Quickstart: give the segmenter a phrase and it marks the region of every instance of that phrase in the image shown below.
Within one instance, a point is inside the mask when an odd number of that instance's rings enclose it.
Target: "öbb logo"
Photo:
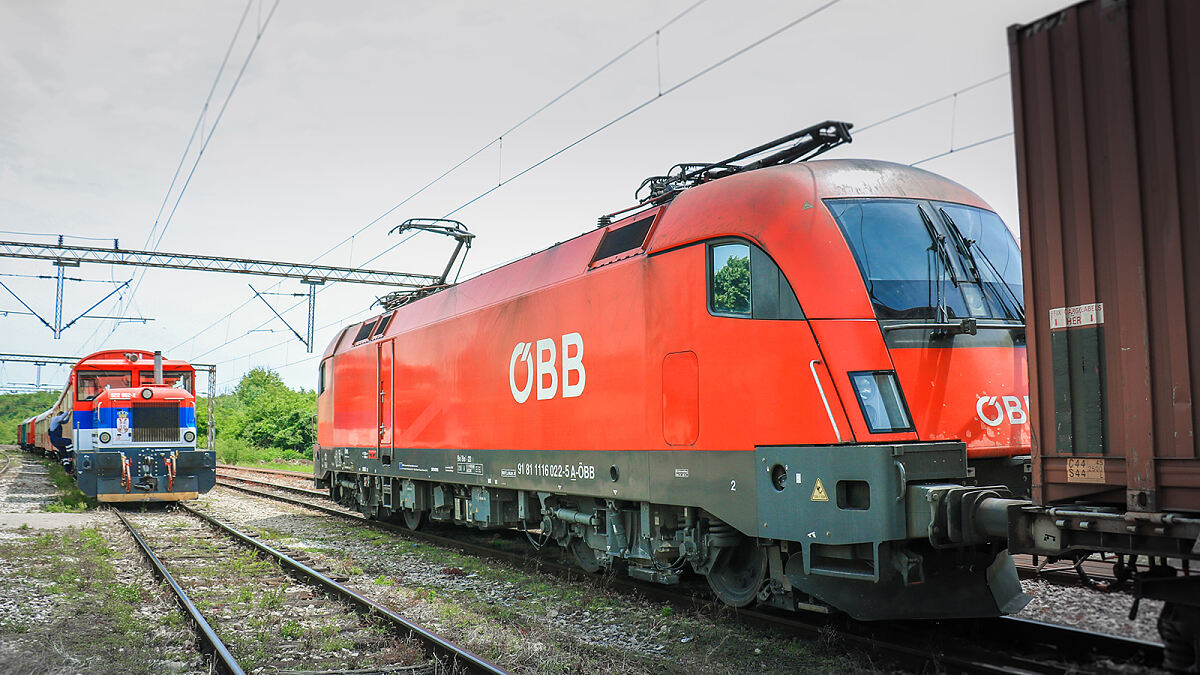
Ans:
[[[978,398],[976,408],[978,416],[983,423],[992,427],[998,426],[1007,418],[1010,424],[1017,425],[1027,424],[1028,419],[1027,409],[1029,405],[1028,396],[1024,397],[1024,407],[1022,407],[1022,399],[1016,396],[1008,395],[1000,397],[983,395]]]
[[[547,400],[556,396],[559,386],[559,374],[556,368],[558,353],[555,340],[551,338],[545,338],[532,342],[519,342],[512,351],[509,366],[509,382],[512,395],[516,403],[525,403],[536,383],[536,400]],[[582,362],[584,354],[584,344],[580,333],[568,333],[561,336],[562,373],[561,380],[562,398],[578,397],[583,393],[586,381],[586,371]],[[518,389],[518,362],[523,362],[525,366],[524,387]]]

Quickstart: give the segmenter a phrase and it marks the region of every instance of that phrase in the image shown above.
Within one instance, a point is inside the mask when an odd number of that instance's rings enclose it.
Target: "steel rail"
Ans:
[[[1068,564],[1047,568],[1037,568],[1028,561],[1028,556],[1013,556],[1021,578],[1044,581],[1063,586],[1085,586],[1074,565]],[[320,499],[329,500],[328,492],[300,487],[219,472],[217,477],[252,485],[275,489]],[[1113,581],[1111,573],[1097,569],[1098,565],[1088,565],[1086,570],[1091,577],[1103,581]],[[233,470],[243,470],[289,476],[294,474],[263,469],[240,469],[228,467]],[[348,515],[343,512],[330,508],[327,512],[339,515]],[[221,484],[232,489],[240,489],[236,485]],[[1115,593],[1127,593],[1127,589],[1115,589]],[[260,493],[248,491],[252,494],[261,495]],[[218,465],[219,469],[226,465]]]
[[[245,483],[282,490],[315,498],[329,499],[328,494],[318,490],[309,488],[305,488],[260,480],[253,478],[231,475],[224,472],[218,472],[217,477]]]
[[[508,675],[501,667],[410,621],[284,553],[208,515],[183,504],[178,504],[179,508],[200,519],[229,536],[271,557],[309,582],[314,582],[336,596],[351,603],[368,616],[378,616],[419,638],[432,656],[449,659],[455,672],[460,669],[466,672],[493,675]]]
[[[839,638],[864,649],[881,653],[919,669],[930,662],[953,667],[954,671],[990,675],[1009,675],[1035,673],[1061,674],[1087,672],[1076,663],[1050,663],[964,643],[1008,637],[1008,641],[1025,646],[1050,643],[1058,651],[1084,657],[1090,654],[1101,654],[1128,661],[1133,660],[1152,665],[1161,663],[1163,652],[1160,644],[1061,626],[1015,617],[1000,617],[967,621],[888,622],[857,622],[844,617],[809,618],[801,614],[783,614],[768,610],[730,609],[738,619],[821,640],[832,625]],[[237,485],[217,483],[223,487],[352,520],[377,530],[399,534],[457,550],[524,565],[534,562],[543,569],[565,575],[571,579],[598,579],[597,575],[587,574],[573,565],[565,565],[526,554],[511,552],[369,519],[357,513]],[[712,603],[711,599],[673,590],[667,587],[606,575],[603,583],[684,609]],[[931,637],[957,637],[950,646],[924,647],[920,644]]]
[[[393,534],[413,537],[437,545],[470,553],[501,558],[517,563],[526,564],[532,561],[554,568],[555,563],[526,555],[497,550],[493,548],[470,543],[424,531],[416,531],[383,521],[371,520],[356,512],[348,511],[339,506],[317,504],[238,485],[217,481],[219,486],[263,498],[271,499],[295,506],[299,506],[337,517],[352,520],[362,525]],[[581,570],[564,566],[564,569],[578,572],[580,576],[587,576]],[[323,498],[328,501],[328,495],[321,494]]]
[[[169,585],[182,608],[197,628],[202,641],[216,658],[224,672],[234,675],[244,675],[244,671],[206,620],[171,574],[128,519],[119,511],[114,511],[140,548],[143,554],[151,563],[157,576]]]
[[[247,467],[222,463],[218,463],[215,468],[236,471],[241,471],[302,478],[313,480],[313,473],[311,470],[307,471],[302,471],[262,468],[256,467]]]

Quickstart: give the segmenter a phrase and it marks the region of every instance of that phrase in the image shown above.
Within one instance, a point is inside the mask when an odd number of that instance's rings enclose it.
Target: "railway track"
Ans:
[[[1111,663],[1093,667],[1088,664],[1105,659],[1153,667],[1162,663],[1162,646],[1156,643],[1096,633],[1013,617],[965,621],[866,623],[839,617],[754,610],[733,610],[722,607],[717,611],[729,611],[739,620],[767,626],[810,640],[828,639],[831,630],[846,644],[874,652],[905,668],[922,673],[932,667],[935,671],[996,674],[1108,672]],[[369,527],[468,553],[506,561],[524,567],[535,561],[538,567],[573,580],[596,579],[598,575],[588,575],[569,562],[549,560],[544,556],[505,550],[424,531],[415,531],[385,522],[369,520],[358,514],[332,504],[324,493],[240,478],[243,483],[252,483],[293,493],[304,498],[264,491],[226,481],[218,481],[222,487],[348,519]],[[702,584],[680,590],[618,577],[603,577],[604,584],[685,609],[714,604]]]
[[[498,666],[407,620],[306,564],[299,556],[290,556],[212,517],[181,505],[178,511],[118,515],[157,574],[172,590],[219,671],[238,675],[248,671],[238,661],[252,661],[254,671],[269,665],[276,672],[308,672],[433,673],[437,672],[504,673]]]
[[[311,481],[313,476],[312,471],[299,471],[239,466],[218,463],[216,466],[217,470],[236,471],[282,476],[307,479]]]
[[[1086,560],[1078,567],[1071,561],[1059,561],[1051,562],[1044,558],[1038,559],[1028,555],[1019,555],[1013,557],[1019,574],[1023,579],[1041,579],[1058,585],[1081,586],[1103,591],[1113,590],[1127,593],[1127,585],[1114,587],[1115,577],[1112,572],[1112,560]],[[309,475],[296,472],[268,469],[250,469],[218,464],[218,476],[230,480],[284,491],[326,501],[329,495],[324,491],[238,475],[230,471],[243,471],[290,478],[301,478],[312,479]]]
[[[231,473],[227,470],[222,470],[218,467],[217,478],[221,479],[237,481],[243,483],[276,489],[307,496],[318,499],[330,499],[326,491],[309,488],[300,487],[283,483],[261,480]]]

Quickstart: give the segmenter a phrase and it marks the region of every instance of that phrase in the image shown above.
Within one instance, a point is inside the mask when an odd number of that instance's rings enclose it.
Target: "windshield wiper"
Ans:
[[[981,289],[985,288],[979,271],[977,262],[971,250],[973,246],[993,274],[1007,292],[1008,298],[1000,297],[1008,309],[1024,323],[1025,315],[1021,301],[1008,283],[999,272],[986,253],[976,240],[965,238],[950,215],[943,208],[939,208],[940,214],[944,220],[948,229],[954,237],[958,251],[970,264],[975,277]]]
[[[935,263],[929,281],[931,288],[936,288],[936,313],[935,320],[944,322],[948,320],[948,315],[944,297],[944,289],[942,283],[942,269],[945,269],[957,289],[959,283],[945,247],[945,237],[937,231],[932,221],[921,206],[917,205],[918,211],[932,241],[931,248],[935,258]],[[938,262],[945,267],[939,268]]]
[[[972,240],[969,240],[964,237],[951,217],[946,213],[945,209],[939,208],[939,211],[947,226],[947,230],[950,234],[956,250],[959,254],[961,259],[966,263],[966,267],[977,283],[983,283],[976,262],[970,251],[970,244],[976,243]]]

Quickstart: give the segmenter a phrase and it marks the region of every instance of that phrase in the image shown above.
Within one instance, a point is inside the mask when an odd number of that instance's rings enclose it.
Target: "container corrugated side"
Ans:
[[[1193,405],[1200,367],[1200,2],[1189,0],[1089,0],[1031,24],[1009,28],[1027,314],[1034,454],[1034,499],[1041,504],[1080,501],[1115,504],[1135,511],[1200,510],[1200,457],[1195,430],[1200,429],[1200,407]]]

